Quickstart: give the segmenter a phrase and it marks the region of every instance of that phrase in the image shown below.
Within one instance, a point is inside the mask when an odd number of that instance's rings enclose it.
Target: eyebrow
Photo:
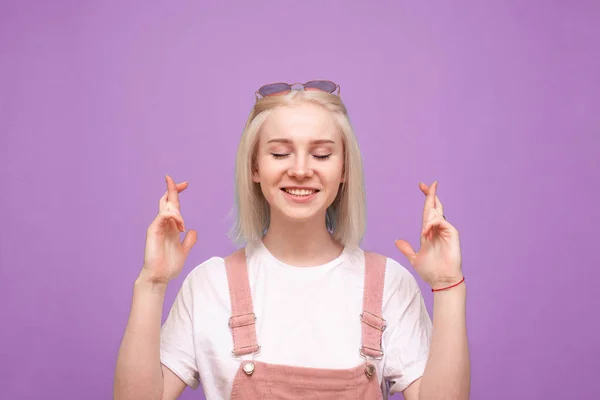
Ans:
[[[310,143],[313,144],[335,144],[335,141],[327,139],[319,139],[317,140],[311,140]],[[267,143],[276,143],[291,144],[292,142],[291,140],[287,139],[280,138],[276,138],[268,141]]]

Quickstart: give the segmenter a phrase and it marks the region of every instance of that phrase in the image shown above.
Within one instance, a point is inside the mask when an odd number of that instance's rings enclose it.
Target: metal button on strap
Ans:
[[[253,371],[254,373],[255,366],[253,362],[246,362],[245,364],[244,362],[243,368],[244,372],[248,375],[252,375]]]
[[[370,379],[371,378],[375,375],[376,369],[374,365],[370,363],[367,363],[365,368],[365,372],[366,376]]]

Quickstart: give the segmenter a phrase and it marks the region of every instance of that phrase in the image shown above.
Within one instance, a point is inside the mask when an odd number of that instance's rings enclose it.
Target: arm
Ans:
[[[470,366],[466,327],[466,287],[464,283],[452,286],[463,278],[462,263],[459,234],[456,228],[446,220],[442,205],[436,193],[438,185],[436,180],[430,187],[422,183],[418,186],[426,196],[420,240],[420,248],[418,254],[404,239],[396,242],[397,247],[409,260],[422,279],[434,289],[434,302],[432,335],[429,354],[421,380],[405,390],[408,400],[446,399],[459,400],[468,399],[470,394]]]
[[[118,355],[115,375],[114,400],[136,399],[161,400],[176,399],[185,388],[185,383],[160,363],[160,328],[162,312],[167,285],[160,283],[152,283],[140,275],[134,285],[132,305],[128,322]]]
[[[185,388],[183,381],[161,364],[161,352],[164,347],[172,347],[172,341],[178,342],[188,339],[184,344],[189,344],[192,340],[184,334],[176,335],[180,331],[187,331],[192,318],[187,312],[185,292],[181,289],[175,304],[171,310],[167,338],[161,348],[161,320],[167,284],[180,273],[186,258],[197,239],[197,233],[191,229],[180,243],[180,233],[185,231],[183,219],[179,211],[179,193],[187,188],[187,182],[176,184],[172,178],[166,175],[167,190],[159,201],[159,212],[148,228],[146,235],[146,242],[143,268],[134,284],[132,304],[127,325],[118,354],[114,380],[114,400],[142,399],[147,400],[176,399]],[[191,365],[189,359],[194,355],[177,353],[167,351],[165,356],[182,371],[181,362]],[[190,378],[190,384],[196,383]]]
[[[408,387],[403,393],[406,400],[450,399],[468,399],[470,391],[470,365],[466,326],[466,287],[464,283],[451,289],[434,293],[434,308],[433,327],[430,351],[425,370],[423,376]]]

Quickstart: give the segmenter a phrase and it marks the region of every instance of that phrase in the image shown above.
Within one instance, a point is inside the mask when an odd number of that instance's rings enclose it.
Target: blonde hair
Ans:
[[[236,220],[231,235],[235,242],[240,243],[260,240],[268,228],[269,222],[269,206],[259,187],[252,179],[260,130],[263,124],[274,109],[284,106],[292,106],[304,102],[318,105],[331,112],[340,129],[344,147],[344,180],[333,203],[328,207],[325,222],[334,239],[349,248],[358,248],[366,229],[366,209],[362,160],[358,144],[345,106],[339,96],[321,91],[305,91],[293,90],[289,94],[265,97],[257,100],[245,125],[237,151],[235,180],[236,198]]]

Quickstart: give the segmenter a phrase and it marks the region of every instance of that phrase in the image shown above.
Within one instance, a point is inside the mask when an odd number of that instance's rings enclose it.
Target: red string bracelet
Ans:
[[[447,287],[436,289],[431,288],[432,292],[433,292],[446,290],[457,286],[462,283],[465,279],[464,275],[463,278],[458,282],[454,284]]]

